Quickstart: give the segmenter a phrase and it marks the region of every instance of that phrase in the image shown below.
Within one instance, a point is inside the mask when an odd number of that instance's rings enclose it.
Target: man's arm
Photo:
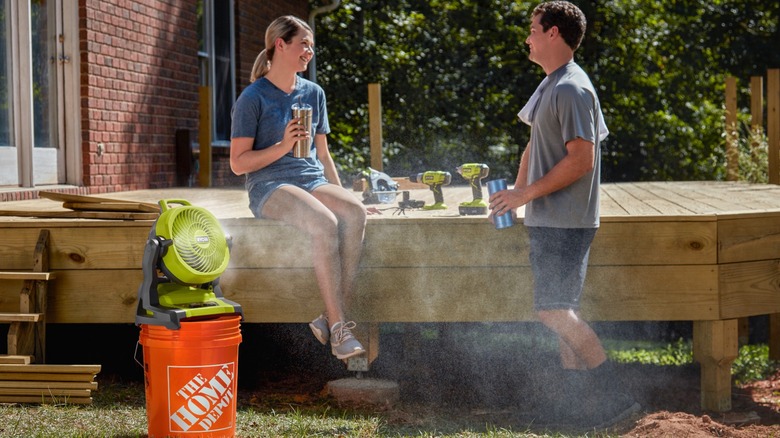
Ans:
[[[520,180],[520,173],[527,173],[527,161],[524,165],[526,153],[524,151],[518,175],[518,180],[522,185],[509,190],[500,192],[490,197],[490,208],[496,210],[494,214],[501,214],[505,211],[518,208],[537,198],[553,193],[570,185],[592,170],[595,164],[595,148],[593,143],[580,138],[576,138],[566,143],[567,155],[546,174],[541,178],[529,185],[525,185],[524,180]]]

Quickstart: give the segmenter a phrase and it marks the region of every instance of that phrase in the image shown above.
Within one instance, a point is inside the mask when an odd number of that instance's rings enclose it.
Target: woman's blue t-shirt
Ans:
[[[260,150],[273,145],[282,140],[286,126],[292,118],[292,104],[297,103],[309,104],[313,108],[312,121],[312,139],[315,134],[328,134],[330,130],[327,115],[325,94],[321,87],[315,83],[298,76],[295,90],[289,94],[278,88],[265,77],[259,78],[242,91],[232,110],[232,123],[231,138],[254,137],[253,150]],[[297,158],[292,156],[292,151],[264,168],[247,174],[247,188],[251,187],[255,182],[276,180],[281,181],[291,177],[323,175],[323,167],[316,155],[316,148],[312,142],[312,150],[309,158]]]

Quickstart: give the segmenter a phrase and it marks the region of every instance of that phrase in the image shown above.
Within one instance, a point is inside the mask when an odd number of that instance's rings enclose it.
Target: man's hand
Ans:
[[[525,188],[518,188],[499,191],[490,196],[489,203],[491,221],[493,215],[501,215],[507,212],[511,211],[514,218],[516,214],[516,209],[526,204],[531,200],[528,196],[528,190]]]

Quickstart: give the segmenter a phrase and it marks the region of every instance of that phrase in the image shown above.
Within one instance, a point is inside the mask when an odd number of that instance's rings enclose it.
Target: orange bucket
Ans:
[[[241,317],[237,315],[194,321],[182,321],[180,330],[171,330],[163,326],[142,324],[139,342],[143,347],[143,362],[149,438],[164,437],[234,437],[236,422],[237,373],[238,347],[242,339],[240,328]]]

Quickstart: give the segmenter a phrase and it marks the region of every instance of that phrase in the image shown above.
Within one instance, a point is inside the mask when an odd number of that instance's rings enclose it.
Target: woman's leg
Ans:
[[[325,205],[336,217],[338,222],[339,250],[341,265],[340,275],[341,279],[341,294],[344,305],[348,309],[359,267],[363,246],[367,215],[365,207],[347,190],[339,186],[328,184],[317,188],[311,194]]]
[[[326,312],[332,322],[343,320],[343,305],[340,291],[342,282],[341,277],[342,267],[339,249],[339,225],[337,216],[314,196],[302,189],[287,185],[275,190],[264,205],[261,217],[282,221],[307,234],[311,240],[312,257],[315,274]]]

